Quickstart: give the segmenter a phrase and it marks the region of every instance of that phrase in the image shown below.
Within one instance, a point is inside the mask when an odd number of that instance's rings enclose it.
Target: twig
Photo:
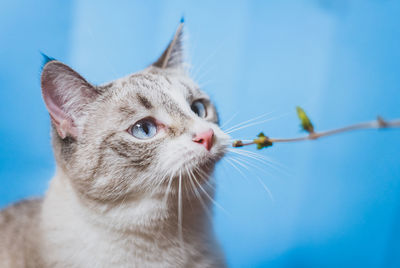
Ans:
[[[259,150],[260,149],[271,146],[273,143],[284,142],[295,142],[309,140],[314,140],[323,137],[351,131],[365,129],[377,129],[396,128],[400,128],[400,119],[397,119],[389,121],[384,120],[383,118],[378,116],[376,120],[372,121],[355,124],[336,129],[326,131],[318,132],[314,132],[314,128],[307,130],[309,133],[307,136],[290,138],[270,138],[266,136],[262,133],[259,134],[258,138],[253,140],[252,142],[244,143],[240,140],[233,141],[232,147],[239,147],[257,144]],[[302,123],[303,128],[304,130],[304,126]]]

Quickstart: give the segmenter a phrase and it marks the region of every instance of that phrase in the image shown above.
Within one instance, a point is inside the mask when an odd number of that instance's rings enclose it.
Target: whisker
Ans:
[[[215,72],[217,68],[215,66],[216,65],[212,66],[209,66],[202,74],[197,76],[195,80],[196,81],[198,81],[200,87],[201,84],[201,88],[204,88],[204,82],[200,82],[205,78],[207,78],[207,76],[211,73]],[[212,79],[210,80],[210,79],[206,81],[213,81]]]
[[[288,171],[287,167],[278,162],[274,161],[271,159],[263,155],[253,152],[241,149],[235,148],[229,148],[228,151],[234,153],[251,158],[272,168],[275,170],[284,174],[287,176],[291,176],[291,175]]]
[[[229,152],[239,155],[247,157],[251,159],[259,162],[263,164],[267,164],[265,165],[270,166],[273,165],[266,159],[259,157],[259,155],[254,155],[252,152],[243,150],[241,151],[233,149],[228,149]]]
[[[186,255],[183,254],[185,253],[183,236],[182,223],[183,219],[182,210],[182,175],[180,170],[179,178],[178,195],[178,233],[180,244],[181,244],[180,247],[182,251],[182,257]]]
[[[194,176],[196,176],[191,172],[193,171],[189,171],[189,180],[191,184],[196,196],[200,202],[200,203],[210,219],[212,219],[212,215],[209,210],[209,209],[204,202],[203,198],[202,198],[200,193],[198,191],[193,181]]]
[[[255,175],[259,182],[267,193],[269,197],[270,197],[272,202],[276,201],[275,200],[270,190],[269,189],[264,183],[258,175]]]
[[[250,127],[256,125],[257,125],[270,121],[275,120],[277,117],[273,118],[271,118],[260,121],[247,124],[228,131],[225,131],[226,134],[230,134],[239,130]]]
[[[241,161],[245,162],[246,164],[255,168],[263,173],[268,176],[271,176],[272,174],[268,172],[267,171],[266,169],[261,167],[255,164],[259,162],[254,163],[253,161],[250,161],[254,159],[250,157],[245,155],[240,155],[239,153],[235,158]],[[227,156],[233,158],[234,158],[233,156]],[[244,159],[246,157],[250,159]],[[256,160],[258,160],[257,158]]]
[[[237,124],[223,131],[225,131],[226,132],[238,127],[239,127],[247,123],[249,123],[262,118],[271,114],[271,112],[268,112],[263,114],[247,120]]]
[[[270,197],[273,202],[274,200],[273,196],[270,190],[269,189],[261,179],[259,176],[253,173],[252,175],[254,175],[262,186],[266,192],[269,197]],[[238,161],[237,162],[239,165],[241,160],[242,161],[243,161],[247,163],[248,164],[250,164],[251,163],[243,159],[238,159],[234,162]],[[251,171],[247,166],[243,165],[241,165],[245,168],[250,171]],[[254,165],[253,165],[251,166],[258,167]],[[260,169],[260,170],[264,171],[261,169]],[[232,160],[234,160],[233,158]]]
[[[195,81],[198,81],[198,84],[200,88],[203,88],[207,86],[212,83],[213,83],[214,80],[210,79],[207,80],[202,82],[201,82],[197,80]]]
[[[173,172],[170,176],[166,191],[163,198],[163,203],[166,204],[168,200],[170,189],[171,191],[171,186],[174,176]]]
[[[224,160],[225,160],[236,170],[240,173],[243,178],[245,178],[246,181],[248,179],[244,173],[232,162],[231,161],[229,158],[224,158]]]
[[[212,203],[228,215],[230,215],[230,213],[223,208],[220,204],[213,199],[201,185],[195,177],[194,176],[194,180],[195,182],[208,198]]]
[[[195,171],[197,171],[197,173],[202,173],[198,175],[202,175],[201,177],[202,181],[204,181],[207,185],[209,187],[213,190],[215,190],[215,186],[210,183],[209,180],[210,179],[211,179],[209,175],[207,174],[202,170],[198,168],[195,168]]]
[[[222,48],[223,44],[222,42],[221,44],[215,47],[214,48],[214,49],[209,55],[205,57],[202,61],[196,68],[196,69],[198,69],[193,72],[191,77],[194,77],[197,82],[197,74],[198,76],[201,70],[202,72],[202,69],[209,61],[212,57],[214,57],[217,52]],[[204,76],[203,74],[202,76]]]
[[[245,165],[236,159],[232,157],[229,159],[233,161],[247,170],[250,171],[250,169]]]
[[[184,167],[185,171],[185,176],[186,174],[190,182],[190,178],[191,176],[189,172],[189,168],[188,167]],[[190,188],[192,193],[195,194],[194,189],[192,188]],[[187,199],[190,199],[190,195],[189,198]]]
[[[289,114],[288,112],[278,116],[276,116],[272,118],[257,122],[254,122],[250,124],[250,121],[248,125],[239,127],[235,129],[232,129],[232,128],[227,131],[225,131],[227,134],[235,132],[241,129],[246,128],[251,126],[256,125],[270,121],[274,120],[279,119],[288,115]],[[273,112],[268,113],[270,114]],[[253,119],[252,121],[254,121]]]
[[[233,113],[235,114],[229,118],[225,123],[220,126],[221,130],[222,129],[236,117],[239,113],[240,112],[235,112],[237,113]]]

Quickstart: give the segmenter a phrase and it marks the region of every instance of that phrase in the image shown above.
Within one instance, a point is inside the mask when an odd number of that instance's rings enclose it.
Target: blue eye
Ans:
[[[208,115],[207,114],[206,108],[203,102],[199,100],[193,102],[191,106],[192,111],[197,114],[200,118],[204,118]]]
[[[147,139],[151,138],[155,136],[157,132],[157,128],[156,124],[153,119],[147,118],[139,121],[134,124],[130,129],[130,133],[135,137],[139,139]]]

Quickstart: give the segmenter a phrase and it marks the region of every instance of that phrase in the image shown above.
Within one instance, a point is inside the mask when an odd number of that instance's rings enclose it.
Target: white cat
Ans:
[[[219,129],[216,110],[209,98],[188,76],[183,67],[182,46],[182,22],[173,39],[166,50],[156,63],[142,71],[101,86],[93,86],[72,69],[58,61],[49,59],[44,65],[41,80],[43,97],[52,121],[52,142],[57,165],[57,171],[43,200],[23,201],[0,212],[0,267],[225,267],[224,258],[214,238],[209,211],[211,207],[210,200],[213,195],[213,183],[210,178],[216,162],[224,155],[230,138]]]

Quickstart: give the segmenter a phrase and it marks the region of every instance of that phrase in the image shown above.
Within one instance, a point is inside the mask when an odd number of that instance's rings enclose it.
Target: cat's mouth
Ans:
[[[182,169],[185,170],[185,169],[194,171],[198,170],[202,170],[208,173],[212,173],[213,169],[215,165],[227,152],[227,145],[223,143],[219,142],[214,144],[210,151],[204,150],[193,150],[187,152],[182,155],[182,159],[184,159],[182,165]]]
[[[188,139],[183,137],[178,143],[168,149],[162,151],[167,153],[163,155],[162,169],[167,176],[177,178],[179,181],[179,177],[192,177],[194,182],[196,178],[199,182],[204,181],[208,181],[214,170],[216,164],[228,151],[229,141],[229,137],[217,129],[216,134],[212,142],[212,146],[208,148],[203,144],[197,144],[196,142],[188,141]]]

